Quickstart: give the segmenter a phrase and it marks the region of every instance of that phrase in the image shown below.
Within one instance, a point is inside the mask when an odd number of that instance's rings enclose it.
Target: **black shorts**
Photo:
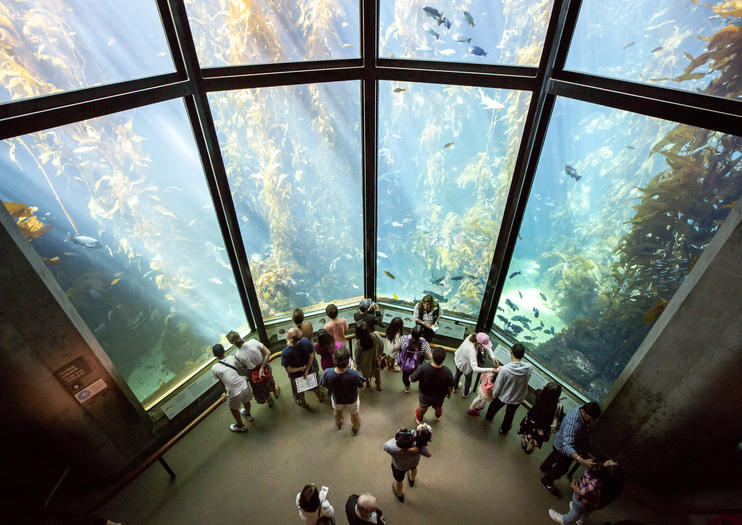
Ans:
[[[419,394],[419,403],[422,408],[428,408],[432,406],[435,409],[440,409],[442,406],[445,398],[438,399],[423,395],[424,394]]]
[[[400,470],[395,467],[393,463],[392,463],[391,467],[394,479],[398,482],[403,482],[405,476],[406,470]]]

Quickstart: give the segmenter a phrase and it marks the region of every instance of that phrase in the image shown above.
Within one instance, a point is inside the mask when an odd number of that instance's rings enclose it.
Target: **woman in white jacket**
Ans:
[[[302,523],[306,525],[315,525],[323,518],[333,518],[334,514],[334,509],[326,498],[328,490],[328,488],[323,486],[320,490],[315,484],[310,483],[304,486],[301,492],[296,495],[296,503]],[[323,519],[322,523],[326,522]]]
[[[462,375],[465,377],[465,382],[463,398],[467,398],[469,394],[472,381],[473,372],[480,374],[486,372],[494,372],[495,369],[491,367],[484,367],[486,351],[497,367],[501,364],[495,359],[492,349],[492,345],[487,334],[481,332],[472,334],[468,338],[464,339],[456,351],[454,359],[456,368],[454,380],[455,385],[454,392],[457,392],[459,388],[459,381]]]

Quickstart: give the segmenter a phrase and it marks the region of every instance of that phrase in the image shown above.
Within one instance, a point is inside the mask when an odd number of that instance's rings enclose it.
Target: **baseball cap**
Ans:
[[[481,344],[485,349],[489,350],[492,348],[492,344],[490,341],[489,336],[485,333],[481,332],[476,335],[477,342]]]

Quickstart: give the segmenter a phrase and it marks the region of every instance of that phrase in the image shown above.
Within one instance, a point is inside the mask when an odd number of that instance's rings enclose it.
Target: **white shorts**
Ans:
[[[235,410],[239,410],[244,404],[249,402],[253,397],[251,389],[248,386],[242,393],[229,398],[228,399],[230,409]]]
[[[355,402],[348,404],[336,404],[335,401],[334,396],[331,396],[332,406],[333,409],[338,412],[343,413],[355,414],[359,413],[360,405],[360,395]]]

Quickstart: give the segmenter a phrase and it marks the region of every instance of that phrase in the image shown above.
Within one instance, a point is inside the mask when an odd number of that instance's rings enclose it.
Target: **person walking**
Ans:
[[[402,378],[405,393],[410,393],[410,376],[423,360],[432,359],[430,347],[427,341],[422,337],[423,331],[423,327],[417,324],[412,330],[410,335],[402,337],[398,344],[397,354],[398,353],[397,361],[402,372]]]
[[[589,402],[582,406],[574,408],[564,418],[559,430],[555,436],[553,444],[553,450],[542,463],[539,468],[545,474],[540,480],[541,485],[552,495],[560,497],[558,489],[553,485],[554,481],[566,473],[574,460],[588,468],[594,468],[596,464],[593,459],[582,457],[588,450],[588,433],[591,427],[601,415],[600,406],[595,402]]]
[[[225,389],[229,408],[231,413],[234,417],[235,423],[230,425],[229,430],[233,432],[248,432],[248,427],[242,421],[241,415],[245,416],[248,422],[255,421],[250,412],[250,401],[252,398],[252,393],[246,380],[240,373],[237,367],[237,363],[233,355],[225,356],[225,348],[220,344],[215,344],[212,348],[212,353],[219,360],[212,367],[212,374],[221,382]],[[243,408],[239,409],[242,404]]]
[[[463,398],[467,398],[469,394],[474,372],[481,374],[487,372],[493,372],[496,368],[488,367],[484,367],[486,352],[487,352],[495,365],[500,367],[500,363],[495,359],[491,343],[489,337],[486,333],[481,332],[479,333],[472,333],[469,337],[464,339],[456,351],[454,357],[454,361],[456,368],[454,380],[455,385],[454,392],[459,391],[459,381],[462,375],[465,377],[465,381]]]
[[[281,363],[286,370],[290,380],[293,395],[296,403],[303,408],[308,408],[305,398],[304,392],[297,392],[296,379],[302,377],[306,378],[311,373],[316,374],[318,370],[318,366],[316,361],[313,347],[309,339],[301,336],[301,332],[299,328],[290,328],[287,333],[287,345],[283,350],[281,354]],[[317,396],[319,403],[324,402],[324,395],[319,389],[319,384],[311,389]]]
[[[561,386],[556,380],[546,384],[544,388],[536,391],[534,404],[520,423],[520,428],[518,433],[522,434],[521,445],[525,452],[529,455],[536,447],[541,448],[543,443],[548,440],[556,423],[555,419],[562,410],[559,401],[561,393]]]
[[[570,484],[573,492],[568,513],[562,514],[553,509],[549,509],[548,514],[551,519],[561,525],[574,523],[582,525],[587,517],[594,511],[604,507],[618,497],[623,485],[623,469],[613,460],[608,460],[587,470],[579,480]]]
[[[256,402],[260,404],[267,402],[269,407],[273,407],[273,401],[270,395],[272,392],[277,400],[281,389],[276,385],[269,362],[270,352],[263,344],[253,338],[245,342],[236,331],[230,331],[227,335],[227,340],[237,348],[234,355],[235,359],[246,371],[246,376],[250,384]]]
[[[322,486],[320,490],[315,484],[311,483],[306,485],[296,496],[296,505],[298,509],[299,517],[304,525],[327,525],[335,523],[334,516],[334,508],[327,499],[328,487]]]
[[[356,322],[355,333],[358,344],[355,351],[355,366],[364,378],[366,378],[366,386],[370,386],[370,381],[372,377],[375,379],[377,391],[381,391],[381,382],[378,358],[383,352],[383,341],[381,337],[372,331],[370,326],[363,320]]]
[[[320,385],[327,388],[330,394],[337,429],[341,430],[343,422],[343,414],[348,411],[352,424],[352,434],[357,435],[361,423],[359,409],[360,409],[359,388],[365,384],[365,380],[356,370],[348,369],[350,361],[350,352],[346,347],[342,346],[334,353],[335,367],[324,371],[320,380]]]
[[[386,520],[383,516],[383,512],[377,506],[375,497],[367,492],[360,495],[354,494],[348,497],[345,506],[345,510],[349,525],[382,524],[386,524]]]
[[[427,409],[432,406],[435,413],[435,421],[440,421],[442,416],[442,406],[446,397],[450,398],[451,393],[454,387],[454,380],[451,372],[443,363],[447,354],[443,348],[437,347],[432,352],[432,363],[425,363],[419,366],[410,376],[410,382],[420,381],[419,394],[419,406],[415,410],[415,419],[418,424],[422,423]]]
[[[432,457],[427,446],[432,436],[432,428],[425,423],[418,425],[416,429],[400,428],[396,433],[394,438],[387,441],[384,445],[384,449],[392,458],[391,468],[394,479],[392,490],[395,496],[400,502],[404,502],[403,483],[406,474],[410,487],[414,486],[417,473],[417,469],[421,456]]]
[[[501,367],[496,378],[492,393],[493,400],[490,404],[485,417],[487,421],[491,422],[497,412],[502,406],[507,405],[506,412],[499,430],[500,435],[506,435],[511,427],[514,416],[519,406],[526,397],[528,389],[528,384],[532,370],[531,364],[522,361],[525,351],[524,345],[517,343],[511,349],[511,362]]]

